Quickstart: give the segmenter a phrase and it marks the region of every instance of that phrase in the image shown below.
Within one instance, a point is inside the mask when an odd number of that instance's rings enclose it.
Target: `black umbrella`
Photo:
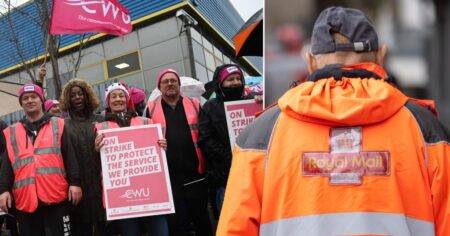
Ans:
[[[263,56],[263,9],[261,9],[253,15],[241,28],[235,35],[233,38],[235,45],[235,51],[237,57],[244,56]]]

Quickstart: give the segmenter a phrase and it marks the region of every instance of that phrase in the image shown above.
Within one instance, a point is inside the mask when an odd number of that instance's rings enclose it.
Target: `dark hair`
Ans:
[[[73,87],[79,87],[83,92],[85,96],[86,109],[90,112],[93,112],[99,107],[100,103],[98,98],[93,89],[91,85],[88,84],[88,83],[81,79],[76,78],[71,80],[64,86],[63,91],[61,95],[60,102],[60,106],[62,111],[70,112],[71,108],[70,99],[70,94]]]

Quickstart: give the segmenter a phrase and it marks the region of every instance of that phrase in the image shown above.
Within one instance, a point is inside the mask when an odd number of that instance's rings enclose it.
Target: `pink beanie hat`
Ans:
[[[179,84],[181,85],[181,82],[179,74],[173,69],[167,69],[160,71],[157,77],[157,86],[159,90],[160,86],[161,80],[164,75],[168,73],[172,73],[175,74],[178,79]]]
[[[145,99],[145,94],[144,90],[143,90],[139,88],[134,87],[129,90],[130,94],[130,97],[133,102],[133,104],[138,104],[144,101]]]
[[[232,65],[233,66],[229,66],[222,68],[222,69],[219,74],[219,84],[222,84],[225,79],[229,76],[235,74],[237,74],[243,77],[243,73],[242,73],[241,69],[236,66]]]
[[[19,102],[21,106],[21,99],[24,93],[31,92],[32,92],[36,93],[39,97],[41,100],[43,104],[44,102],[44,94],[43,90],[40,86],[33,84],[25,84],[20,88],[18,94],[19,98]]]
[[[49,99],[47,100],[46,100],[44,104],[45,110],[47,112],[53,107],[59,104],[59,101],[53,99]]]

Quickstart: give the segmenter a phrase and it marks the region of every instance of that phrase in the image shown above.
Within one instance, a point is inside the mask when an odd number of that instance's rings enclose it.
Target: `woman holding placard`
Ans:
[[[134,126],[150,124],[153,122],[150,119],[142,117],[138,117],[131,101],[128,89],[122,83],[112,83],[107,89],[105,93],[106,103],[107,106],[105,114],[105,122],[95,124],[96,130],[109,129],[114,128]],[[118,227],[122,236],[136,236],[140,235],[140,225],[144,224],[151,236],[152,235],[161,235],[163,236],[168,235],[168,229],[166,217],[162,215],[157,216],[143,217],[125,219],[116,221]],[[95,140],[95,149],[99,152],[104,143],[104,134],[98,134]],[[162,139],[157,142],[164,150],[167,146],[165,139]]]

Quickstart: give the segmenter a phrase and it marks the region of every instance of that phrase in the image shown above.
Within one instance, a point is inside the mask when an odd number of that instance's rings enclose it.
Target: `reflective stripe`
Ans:
[[[402,214],[384,213],[355,212],[353,213],[343,213],[327,214],[299,217],[295,217],[262,224],[260,228],[260,236],[275,236],[306,235],[310,236],[333,235],[387,235],[434,236],[435,232],[433,223],[408,217]]]
[[[33,184],[35,183],[35,179],[34,177],[30,177],[28,178],[27,178],[17,181],[14,182],[14,184],[13,188],[15,189],[23,187],[27,185]]]
[[[59,147],[49,147],[47,148],[35,148],[34,153],[37,154],[60,154],[61,152]]]
[[[54,117],[51,118],[51,122],[53,133],[53,147],[57,147],[59,146],[58,143],[58,135],[59,131],[58,126],[58,118]]]
[[[53,174],[58,173],[64,175],[66,175],[65,170],[61,168],[55,167],[40,167],[36,169],[36,173],[39,174]]]
[[[16,135],[16,125],[15,123],[12,127],[11,125],[10,132],[10,139],[13,150],[14,158],[16,159],[19,152],[18,149]]]
[[[191,130],[197,130],[199,128],[198,123],[194,123],[196,124],[190,124],[189,127]]]
[[[194,142],[194,146],[196,149],[200,147],[199,146],[197,142]]]
[[[149,103],[152,105],[153,105],[151,109],[149,111],[149,118],[152,118],[153,116],[153,114],[155,110],[157,102],[161,102],[160,98],[159,100],[158,98],[156,101]]]
[[[195,103],[193,98],[188,97],[188,98],[191,102],[194,109],[196,113],[196,116],[200,115],[199,114],[199,109],[196,105],[196,103]]]
[[[12,165],[13,170],[16,170],[34,161],[34,157],[33,156],[29,156],[31,157],[21,158],[23,159],[17,158]]]
[[[102,122],[102,129],[109,129],[109,125],[108,122]]]

